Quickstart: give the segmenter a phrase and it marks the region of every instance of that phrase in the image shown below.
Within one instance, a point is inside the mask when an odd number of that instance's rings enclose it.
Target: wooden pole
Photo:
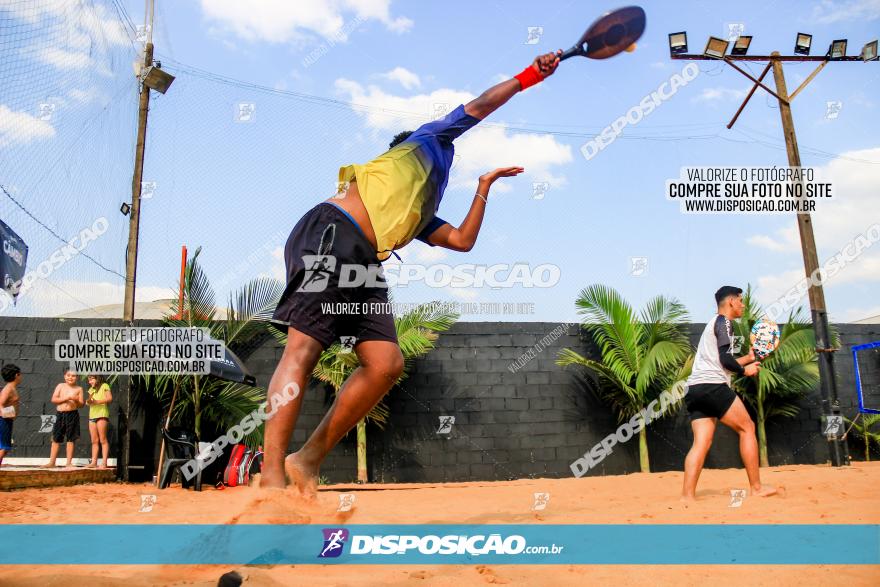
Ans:
[[[178,312],[176,318],[176,319],[181,320],[184,315],[184,293],[186,272],[187,254],[187,249],[185,245],[182,247],[180,276],[179,287]]]
[[[143,84],[141,76],[152,65],[153,59],[152,29],[153,23],[153,0],[148,0],[146,6],[147,42],[145,43],[141,73],[138,77],[139,101],[138,126],[132,187],[132,201],[131,205],[128,243],[126,253],[126,271],[123,318],[127,325],[133,326],[135,317],[135,295],[140,208],[144,155],[150,95],[150,89]],[[133,389],[135,382],[133,376],[128,376],[124,418],[124,425],[119,427],[122,437],[122,466],[121,475],[124,481],[130,481],[131,423],[131,413]]]
[[[797,218],[806,275],[810,283],[808,294],[818,354],[822,411],[825,416],[840,415],[840,409],[834,367],[834,355],[831,348],[826,308],[823,287],[819,279],[812,280],[812,276],[819,276],[819,262],[810,213],[798,213]],[[778,101],[789,163],[790,167],[801,167],[799,152],[782,64],[779,60],[773,60],[772,64],[777,93],[781,96]],[[830,440],[832,465],[839,466],[848,464],[847,445],[836,437]],[[771,56],[779,56],[779,52],[774,52]]]

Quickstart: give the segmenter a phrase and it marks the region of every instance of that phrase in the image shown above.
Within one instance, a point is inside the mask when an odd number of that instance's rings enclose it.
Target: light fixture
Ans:
[[[716,37],[712,37],[710,36],[704,51],[704,55],[717,58],[723,58],[730,43],[727,40]]]
[[[120,211],[122,214],[127,216],[130,212],[131,207],[130,207],[129,203],[123,202],[120,208]]]
[[[860,55],[861,59],[866,62],[870,61],[874,61],[878,60],[878,40],[874,40],[864,45]]]
[[[831,59],[837,59],[842,58],[846,56],[847,40],[845,39],[839,39],[833,41],[829,47],[828,53],[825,55]]]
[[[794,51],[795,54],[805,55],[809,55],[812,41],[812,35],[802,33],[798,33],[797,35],[795,48]]]
[[[731,55],[746,55],[749,47],[752,40],[752,36],[738,36],[731,50]]]
[[[147,87],[163,94],[165,94],[167,90],[175,79],[175,77],[162,70],[156,66],[151,66],[144,72],[143,84]]]
[[[669,34],[669,46],[671,54],[684,54],[688,52],[687,39],[687,35],[685,31]]]

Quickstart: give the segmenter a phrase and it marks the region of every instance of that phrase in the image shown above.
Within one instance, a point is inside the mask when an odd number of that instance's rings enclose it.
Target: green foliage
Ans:
[[[168,327],[196,327],[208,329],[212,338],[220,340],[234,352],[252,342],[268,328],[268,320],[284,288],[277,280],[260,278],[252,280],[230,296],[225,320],[218,319],[215,303],[215,293],[198,260],[202,248],[198,248],[187,264],[185,272],[183,306],[175,300],[168,315],[163,318],[163,324]],[[201,439],[203,430],[211,429],[226,430],[239,423],[244,416],[256,409],[265,399],[265,389],[220,380],[210,376],[181,374],[145,376],[147,387],[159,400],[166,412],[169,407],[176,388],[177,394],[170,423],[194,428],[197,437]],[[262,442],[263,427],[261,426],[243,440],[251,446]]]
[[[769,466],[768,447],[765,425],[768,420],[780,417],[794,417],[799,411],[798,402],[819,384],[819,372],[816,352],[814,331],[802,308],[791,310],[781,330],[778,348],[761,362],[761,369],[756,377],[737,376],[732,379],[732,385],[757,414],[757,432],[761,466]],[[734,335],[740,337],[744,352],[750,347],[751,327],[765,314],[754,298],[749,284],[743,296],[744,308],[743,316],[732,323]],[[833,347],[839,345],[839,336],[833,329],[831,333]]]
[[[602,401],[612,406],[620,421],[628,420],[646,406],[664,390],[670,389],[674,384],[687,378],[692,364],[692,350],[687,337],[688,312],[677,299],[658,296],[651,299],[639,314],[612,288],[597,283],[581,291],[576,302],[578,314],[582,316],[582,327],[590,333],[598,345],[602,356],[601,361],[589,359],[570,349],[564,349],[558,353],[557,364],[564,367],[578,366],[583,368],[596,379],[595,391]],[[649,470],[647,446],[643,430],[640,434],[640,458],[643,472]]]
[[[801,307],[790,312],[781,330],[779,345],[761,364],[761,368],[757,377],[734,377],[733,386],[756,411],[762,412],[765,420],[781,417],[794,417],[799,411],[798,402],[820,383],[813,328]],[[743,295],[744,307],[743,316],[732,323],[734,334],[743,341],[743,351],[747,351],[750,344],[751,327],[763,316],[764,312],[754,299],[750,284]],[[832,334],[832,344],[839,344],[836,334]]]
[[[873,441],[880,450],[880,414],[859,414],[855,420],[845,419],[851,427],[852,434],[864,441],[865,460],[870,462],[870,446]]]

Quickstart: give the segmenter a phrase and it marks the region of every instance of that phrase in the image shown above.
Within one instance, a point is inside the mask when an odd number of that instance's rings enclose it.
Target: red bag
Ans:
[[[242,444],[237,444],[232,446],[230,454],[229,462],[224,472],[224,476],[223,480],[224,484],[230,487],[234,487],[240,484],[240,467],[246,454],[246,447]]]

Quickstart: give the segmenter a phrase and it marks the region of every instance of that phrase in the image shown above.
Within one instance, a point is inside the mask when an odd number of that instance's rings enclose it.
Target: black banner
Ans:
[[[25,275],[28,247],[23,240],[10,227],[0,220],[0,240],[2,240],[2,254],[0,254],[0,277],[2,277],[2,288],[15,300],[19,293],[22,280]]]

